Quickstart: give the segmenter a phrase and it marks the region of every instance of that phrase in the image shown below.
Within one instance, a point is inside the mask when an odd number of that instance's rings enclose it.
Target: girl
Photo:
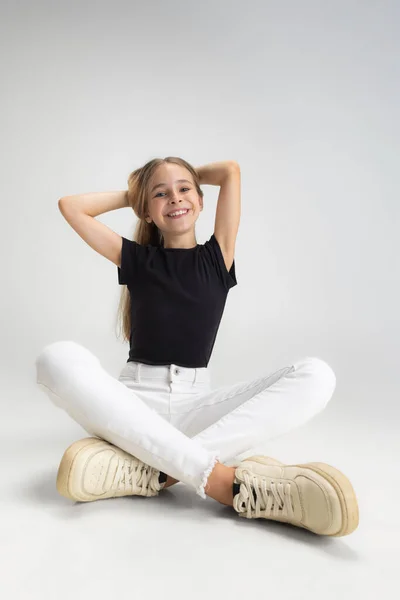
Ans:
[[[127,495],[157,496],[164,489],[180,481],[190,486],[204,499],[208,496],[233,508],[240,517],[272,519],[305,528],[319,535],[344,536],[358,527],[358,506],[353,488],[346,476],[332,466],[322,463],[286,465],[272,458],[253,456],[231,466],[224,464],[262,441],[273,438],[305,423],[322,410],[333,395],[337,380],[331,367],[319,358],[305,357],[271,374],[213,389],[208,366],[229,290],[237,284],[235,269],[234,252],[240,217],[240,167],[235,161],[213,163],[196,169],[182,158],[169,157],[150,161],[129,175],[127,191],[89,194],[63,198],[58,202],[61,213],[74,230],[95,250],[117,266],[118,283],[123,286],[119,309],[125,340],[129,341],[129,356],[117,379],[109,375],[92,352],[73,341],[60,341],[47,345],[36,359],[37,384],[57,406],[61,407],[92,436],[69,445],[62,458],[57,475],[57,490],[66,497],[80,502]],[[204,244],[197,244],[194,226],[203,208],[203,193],[199,184],[219,185],[220,189],[213,233]],[[94,218],[105,212],[130,206],[138,218],[135,241],[122,237]]]

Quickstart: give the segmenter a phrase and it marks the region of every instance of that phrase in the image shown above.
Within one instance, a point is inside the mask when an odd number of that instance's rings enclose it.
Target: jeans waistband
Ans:
[[[174,364],[164,365],[151,365],[135,361],[129,361],[124,366],[121,374],[128,375],[138,382],[143,379],[159,379],[171,382],[187,381],[194,384],[199,383],[210,383],[211,379],[211,375],[208,367],[200,367],[192,368]]]

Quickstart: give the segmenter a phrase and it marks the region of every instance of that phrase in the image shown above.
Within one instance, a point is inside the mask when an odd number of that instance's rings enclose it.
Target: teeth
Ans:
[[[185,210],[178,211],[174,213],[170,213],[169,215],[166,216],[176,216],[180,214],[184,214],[189,211],[187,210],[189,209],[185,209]]]

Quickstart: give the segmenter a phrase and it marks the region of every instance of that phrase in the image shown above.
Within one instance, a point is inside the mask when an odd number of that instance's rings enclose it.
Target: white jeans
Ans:
[[[105,371],[97,357],[83,346],[73,341],[57,341],[46,346],[35,360],[37,384],[57,406],[63,409],[90,434],[103,439],[133,455],[149,465],[194,488],[197,494],[206,499],[204,487],[217,460],[222,463],[231,460],[262,442],[280,435],[307,422],[324,408],[332,396],[336,385],[336,377],[330,366],[320,358],[306,357],[269,375],[212,389],[209,367],[191,368],[175,365],[155,366],[137,362],[126,362],[117,380]]]

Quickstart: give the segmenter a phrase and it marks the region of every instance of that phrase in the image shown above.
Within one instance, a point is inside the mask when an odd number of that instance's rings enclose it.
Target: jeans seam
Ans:
[[[194,408],[190,409],[190,410],[182,414],[188,414],[198,410],[200,410],[208,407],[211,408],[224,402],[230,399],[236,395],[236,392],[219,401],[209,405],[205,405],[203,404]],[[265,377],[261,377],[254,382],[252,382],[246,387],[242,389],[240,393],[247,391],[252,388],[256,387],[261,380],[265,379]],[[294,366],[290,367],[285,367],[291,370],[283,373],[281,377],[275,381],[272,385],[273,385],[283,377],[294,370]],[[282,369],[279,369],[272,374],[267,376],[267,378],[271,377],[280,371]],[[245,402],[247,402],[253,399],[251,398]],[[240,406],[235,409],[236,410],[240,408]],[[264,388],[267,389],[269,388]]]

